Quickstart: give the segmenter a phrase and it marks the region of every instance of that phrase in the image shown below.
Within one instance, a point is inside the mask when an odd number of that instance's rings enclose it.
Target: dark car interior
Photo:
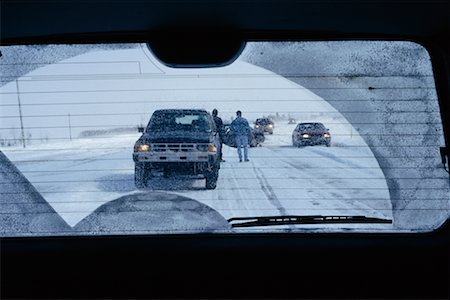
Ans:
[[[47,298],[223,298],[365,299],[450,299],[450,224],[448,220],[441,228],[425,233],[314,233],[161,235],[1,238],[1,299]],[[424,46],[431,56],[446,143],[441,150],[443,164],[449,161],[450,120],[450,2],[437,0],[343,1],[276,0],[254,1],[197,0],[85,1],[3,0],[0,5],[0,45],[146,42],[160,60],[172,67],[204,67],[224,65],[238,56],[246,41],[397,40],[413,41]]]

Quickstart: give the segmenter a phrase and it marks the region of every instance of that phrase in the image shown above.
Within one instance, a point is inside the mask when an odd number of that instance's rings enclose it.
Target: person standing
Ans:
[[[216,127],[216,128],[219,133],[219,158],[221,162],[224,162],[222,155],[223,137],[223,122],[221,118],[219,117],[218,116],[218,111],[217,109],[213,109],[212,114]]]
[[[236,114],[236,118],[232,121],[231,126],[231,128],[235,136],[237,149],[239,158],[239,161],[242,162],[242,156],[241,149],[243,146],[244,150],[244,159],[245,161],[249,161],[248,156],[248,137],[250,133],[251,129],[248,122],[245,118],[242,117],[242,115],[241,111],[237,111]]]

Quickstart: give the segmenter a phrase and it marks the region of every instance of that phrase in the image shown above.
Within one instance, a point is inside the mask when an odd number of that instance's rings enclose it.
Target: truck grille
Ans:
[[[196,151],[196,144],[176,144],[170,143],[172,144],[152,144],[151,147],[152,151],[157,152],[169,152],[167,151],[176,152],[189,152]]]

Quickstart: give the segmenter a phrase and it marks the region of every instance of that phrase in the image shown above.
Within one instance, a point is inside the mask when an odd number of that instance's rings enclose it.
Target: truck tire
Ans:
[[[211,190],[216,188],[217,187],[217,183],[219,170],[220,169],[216,168],[214,170],[210,172],[205,176],[206,178],[206,189],[207,189]]]
[[[144,188],[147,186],[147,182],[148,178],[149,170],[146,165],[145,163],[136,163],[135,166],[135,186],[139,189]]]

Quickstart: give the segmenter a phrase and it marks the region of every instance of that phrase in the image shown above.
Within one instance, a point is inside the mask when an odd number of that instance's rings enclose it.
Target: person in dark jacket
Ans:
[[[219,148],[220,146],[219,153],[219,158],[221,162],[224,162],[222,155],[223,137],[223,130],[224,130],[223,126],[223,122],[221,118],[219,117],[218,116],[218,111],[217,109],[213,109],[212,114],[216,127],[216,128],[219,133],[219,141],[220,139]]]
[[[231,124],[231,128],[235,136],[236,140],[237,149],[239,158],[239,161],[242,162],[242,158],[241,147],[244,147],[244,159],[245,161],[249,161],[248,156],[248,137],[250,133],[251,129],[248,122],[245,118],[242,117],[242,115],[241,111],[237,111],[236,114],[237,117],[233,120]]]

